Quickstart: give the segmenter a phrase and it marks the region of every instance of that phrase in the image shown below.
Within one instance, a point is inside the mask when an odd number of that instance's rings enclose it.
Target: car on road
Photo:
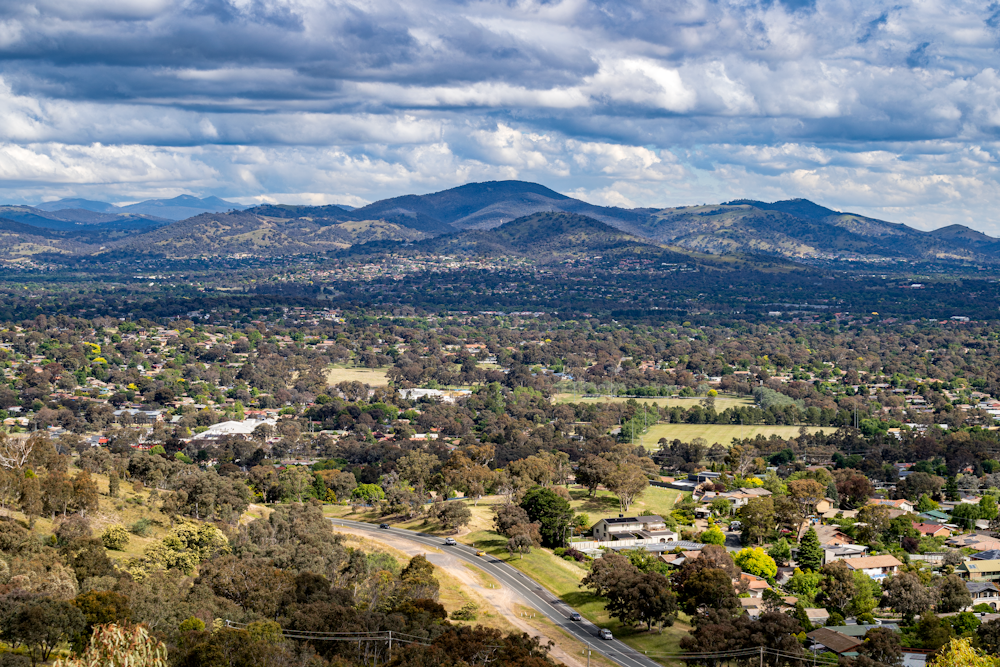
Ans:
[[[390,525],[386,523],[382,523],[377,527],[380,529],[389,529],[390,527]]]
[[[571,612],[569,619],[572,621],[580,621],[582,620],[582,616],[577,612],[573,612],[572,614]]]
[[[476,556],[483,557],[487,556],[486,552],[485,552],[481,550],[477,550],[476,552]]]
[[[457,544],[456,540],[453,538],[449,537],[444,540],[444,544],[448,546],[456,546]]]
[[[604,640],[612,640],[613,636],[610,630],[606,629],[601,629],[599,633],[599,637]]]

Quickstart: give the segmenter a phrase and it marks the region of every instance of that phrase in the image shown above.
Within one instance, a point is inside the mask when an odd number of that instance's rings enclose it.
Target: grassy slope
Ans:
[[[501,497],[492,496],[481,499],[477,506],[467,501],[474,517],[466,533],[455,536],[458,540],[481,549],[527,574],[599,626],[610,629],[615,635],[636,649],[656,653],[677,653],[679,640],[691,629],[684,618],[661,633],[627,629],[605,613],[603,599],[581,588],[579,583],[587,573],[587,569],[579,564],[561,559],[547,549],[535,549],[522,557],[511,557],[505,549],[506,539],[492,530],[492,506],[503,501]],[[570,491],[572,499],[571,505],[575,511],[588,513],[592,524],[603,516],[613,516],[619,512],[619,504],[616,498],[606,491],[600,490],[595,498],[589,498],[584,489],[573,487]],[[680,494],[674,490],[650,487],[630,509],[629,513],[639,513],[646,509],[659,514],[668,512]],[[345,506],[326,506],[325,510],[329,516],[374,522],[385,521],[374,512],[350,514],[350,508]],[[440,527],[423,519],[401,522],[388,521],[397,527],[435,534],[447,534]]]
[[[560,393],[553,396],[553,402],[561,404],[566,403],[623,403],[633,399],[625,397],[586,397],[582,394]],[[680,407],[686,409],[700,404],[701,398],[659,397],[644,397],[634,399],[639,403],[656,404],[661,407]],[[750,406],[755,403],[750,399],[725,396],[716,397],[715,406],[717,411],[722,411],[730,407]]]
[[[386,375],[387,368],[379,368],[373,369],[354,367],[344,367],[341,365],[336,365],[327,370],[327,380],[328,384],[333,385],[343,382],[358,381],[373,386],[384,386],[388,384],[388,379]]]

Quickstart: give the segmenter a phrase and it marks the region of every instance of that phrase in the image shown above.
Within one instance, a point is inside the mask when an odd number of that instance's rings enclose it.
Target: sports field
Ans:
[[[696,438],[704,438],[710,445],[716,443],[729,446],[734,438],[753,438],[759,434],[768,437],[775,435],[785,438],[798,437],[800,426],[736,425],[712,424],[658,424],[651,427],[648,433],[643,436],[642,443],[647,449],[653,450],[658,449],[657,443],[660,438],[665,438],[669,441],[677,439],[688,443]],[[836,429],[829,427],[806,427],[810,433],[821,431],[829,432]]]

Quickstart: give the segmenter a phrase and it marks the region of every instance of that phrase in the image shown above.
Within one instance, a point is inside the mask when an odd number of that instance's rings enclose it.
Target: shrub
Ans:
[[[857,624],[862,624],[871,625],[875,623],[875,619],[873,615],[869,613],[858,615],[857,620]]]
[[[184,632],[195,631],[200,632],[205,630],[206,626],[203,620],[193,616],[183,620],[179,626],[179,631]]]
[[[465,604],[462,608],[452,612],[451,617],[454,620],[474,621],[478,618],[476,612],[478,608],[476,604],[470,602]]]
[[[122,526],[117,524],[108,527],[102,532],[101,539],[106,549],[122,551],[128,544],[130,540],[129,532]]]
[[[566,551],[566,549],[561,547],[558,547],[553,550],[553,554],[558,557],[561,557],[565,555]]]
[[[146,518],[140,518],[129,527],[130,532],[138,536],[143,537],[147,536],[149,534],[152,523],[150,519]]]

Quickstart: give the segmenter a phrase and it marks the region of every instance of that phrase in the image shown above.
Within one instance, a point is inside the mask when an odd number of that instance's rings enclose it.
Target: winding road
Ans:
[[[601,629],[586,619],[574,622],[569,619],[573,609],[554,595],[540,584],[504,562],[492,556],[478,557],[475,549],[466,545],[446,546],[442,537],[397,528],[381,529],[372,524],[342,519],[330,519],[335,527],[339,525],[369,533],[376,537],[388,534],[421,545],[447,551],[451,555],[487,573],[505,586],[526,604],[544,615],[552,622],[583,643],[594,652],[624,667],[661,667],[654,661],[618,640],[601,640],[598,634]]]

